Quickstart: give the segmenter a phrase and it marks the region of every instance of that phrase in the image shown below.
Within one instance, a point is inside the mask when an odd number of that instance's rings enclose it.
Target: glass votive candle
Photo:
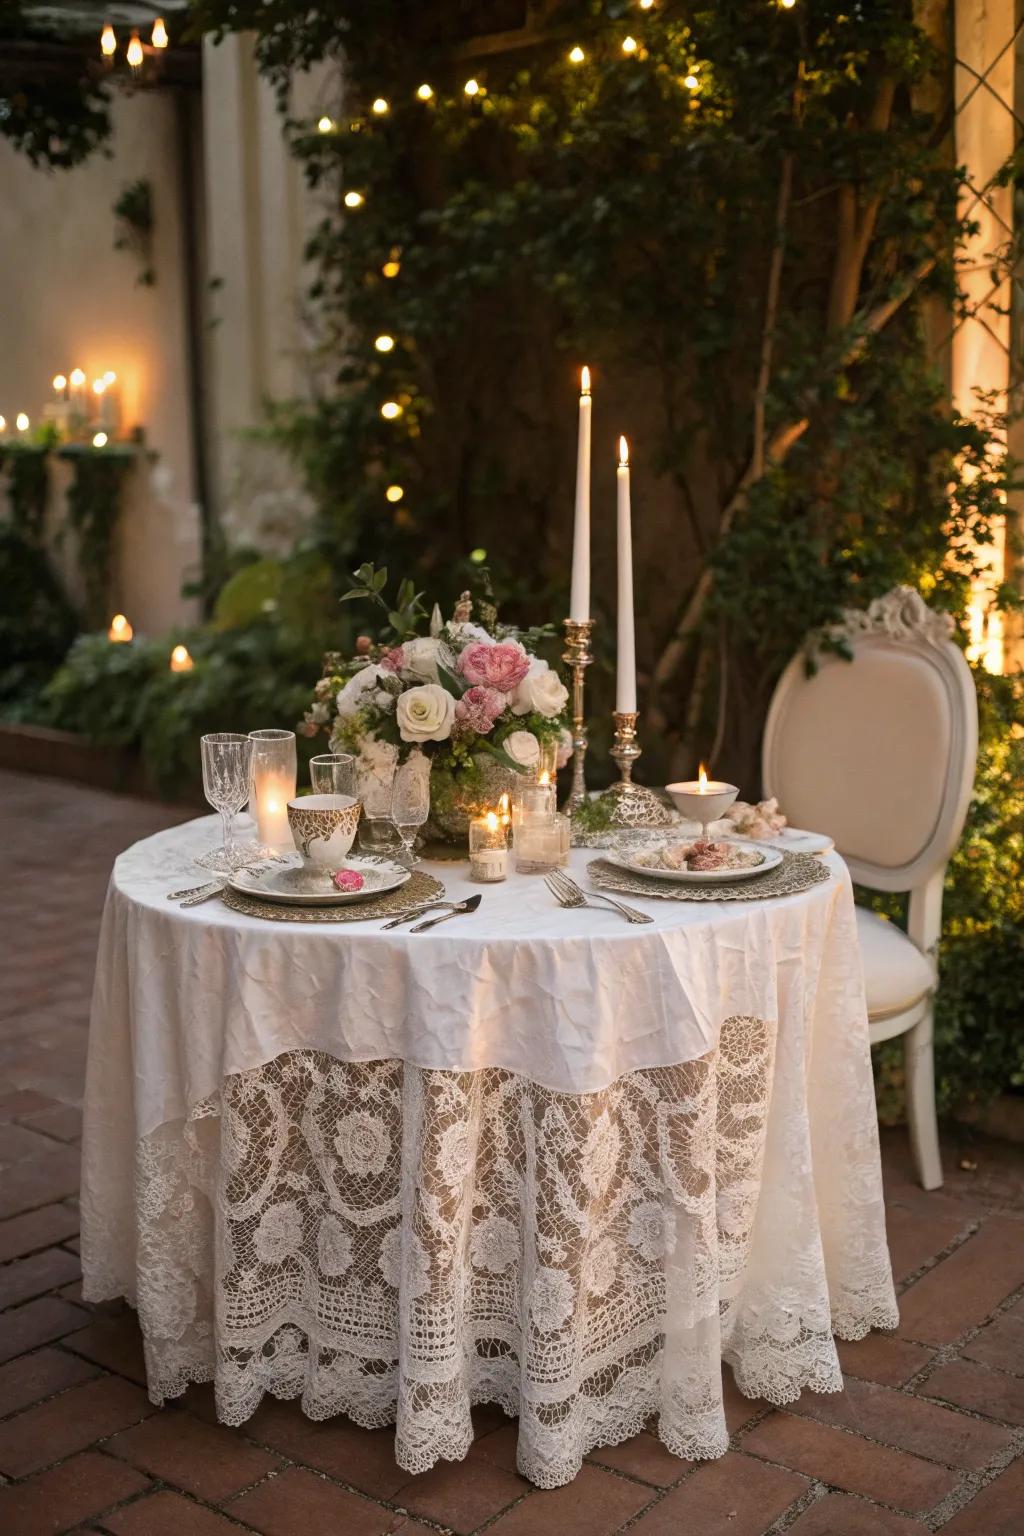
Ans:
[[[516,789],[513,807],[513,825],[517,819],[522,822],[536,824],[550,821],[556,811],[556,784],[552,781],[521,785]]]
[[[555,784],[557,780],[557,763],[559,742],[557,736],[539,742],[540,751],[536,771],[538,784]]]
[[[507,829],[501,817],[492,811],[469,820],[469,837],[470,878],[476,881],[492,883],[505,880],[508,874],[509,856],[507,842]]]
[[[297,784],[297,760],[296,739],[294,731],[278,729],[251,731],[252,750],[251,787],[249,810],[257,825],[257,836],[260,843],[273,849],[289,850],[295,847],[288,820],[287,801],[295,797]]]
[[[513,812],[513,846],[516,871],[523,874],[546,873],[568,864],[570,843],[570,818],[557,812],[545,819],[526,817]]]

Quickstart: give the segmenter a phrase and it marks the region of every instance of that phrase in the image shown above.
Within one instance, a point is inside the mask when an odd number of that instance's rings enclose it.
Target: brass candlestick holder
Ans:
[[[572,718],[573,762],[572,785],[565,809],[570,816],[587,798],[585,779],[585,761],[588,745],[584,701],[586,669],[591,663],[590,639],[594,621],[590,619],[581,621],[568,618],[564,620],[566,647],[562,659],[570,668],[572,675]]]
[[[616,827],[634,829],[666,828],[674,823],[672,811],[653,791],[632,782],[633,768],[642,751],[637,741],[638,712],[613,711],[615,734],[610,754],[620,769],[620,781],[601,794],[600,803],[607,808],[609,825]]]

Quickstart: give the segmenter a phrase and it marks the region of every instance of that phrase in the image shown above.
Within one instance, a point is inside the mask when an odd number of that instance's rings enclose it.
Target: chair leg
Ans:
[[[933,1010],[930,1004],[927,1013],[904,1037],[904,1050],[906,1097],[912,1151],[920,1182],[925,1190],[939,1188],[943,1182],[935,1098],[933,1038]]]

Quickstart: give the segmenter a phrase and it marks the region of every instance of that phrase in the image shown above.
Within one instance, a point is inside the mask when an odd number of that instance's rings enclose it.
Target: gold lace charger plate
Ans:
[[[227,907],[244,915],[281,922],[304,923],[351,923],[396,916],[444,895],[445,888],[442,882],[423,871],[414,870],[408,881],[396,889],[351,905],[327,907],[298,907],[247,896],[226,887],[221,894],[221,899]]]
[[[588,872],[595,887],[617,893],[680,901],[747,901],[798,894],[832,878],[829,870],[814,854],[784,853],[780,864],[771,870],[743,881],[695,885],[675,884],[647,879],[621,869],[599,858],[588,865]]]

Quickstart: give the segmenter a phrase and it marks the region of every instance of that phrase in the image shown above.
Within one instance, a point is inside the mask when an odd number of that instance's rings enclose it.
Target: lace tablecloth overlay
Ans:
[[[219,908],[212,924],[160,904],[202,835],[196,823],[136,846],[115,868],[101,948],[91,1037],[83,1160],[83,1270],[89,1300],[125,1295],[140,1311],[151,1399],[159,1403],[193,1381],[214,1380],[220,1418],[237,1425],[254,1412],[264,1391],[296,1398],[314,1419],[344,1412],[364,1426],[396,1423],[396,1458],[413,1473],[468,1451],[471,1404],[492,1401],[519,1415],[519,1469],[541,1487],[570,1481],[590,1448],[629,1437],[654,1415],[662,1442],[683,1458],[716,1457],[727,1449],[719,1361],[728,1359],[742,1391],[777,1402],[842,1386],[832,1334],[853,1338],[897,1321],[885,1236],[874,1102],[850,884],[838,859],[829,884],[751,912],[666,903],[649,930],[545,905],[542,883],[523,879],[492,930],[454,923],[417,938],[346,926],[329,931],[330,950],[293,951],[314,930],[263,924]],[[429,982],[449,966],[504,995],[513,1059],[480,1060],[470,1034],[371,1055],[345,1026],[345,996],[324,1013],[325,982],[303,987],[273,1036],[242,1028],[236,1003],[244,978],[271,968],[250,930],[308,978],[312,964],[344,971],[347,951],[361,943],[381,969],[378,1003],[398,952]],[[679,1012],[678,1059],[626,1060],[606,1082],[567,1083],[575,1058],[532,1040],[545,1082],[517,1062],[547,1014],[527,985],[534,972],[514,958],[529,944],[564,945],[563,967],[659,965],[663,1009]],[[177,1013],[153,1007],[153,976],[185,998],[200,979],[206,986]],[[709,1043],[693,1025],[718,992],[720,1016]],[[684,957],[712,972],[695,991],[680,964]],[[585,973],[600,1033],[601,976]],[[660,1040],[623,1020],[623,1034],[647,1048]],[[744,972],[768,964],[772,983],[747,978]]]

